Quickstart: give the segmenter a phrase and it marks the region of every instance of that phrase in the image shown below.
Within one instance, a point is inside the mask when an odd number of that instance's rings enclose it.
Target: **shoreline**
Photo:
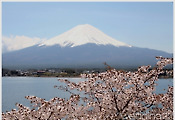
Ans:
[[[60,77],[52,76],[1,76],[2,78],[5,77],[29,77],[42,78],[83,78],[80,76],[58,76]],[[165,77],[167,76],[163,77],[162,76],[159,78],[157,79],[175,79],[172,77]]]
[[[3,77],[29,77],[42,78],[81,78],[81,76],[58,76],[60,77],[52,76],[0,76]]]

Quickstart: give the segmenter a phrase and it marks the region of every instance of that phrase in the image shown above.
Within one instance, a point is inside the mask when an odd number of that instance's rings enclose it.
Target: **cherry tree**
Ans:
[[[152,119],[150,120],[159,119],[173,119],[173,88],[174,87],[170,86],[165,94],[155,94],[156,82],[158,79],[159,74],[163,73],[163,68],[169,64],[173,64],[173,59],[171,58],[155,57],[159,60],[156,65],[152,70],[150,66],[145,66],[139,67],[137,71],[133,72],[121,71],[114,69],[108,66],[109,69],[105,72],[100,73],[82,74],[82,78],[86,80],[78,82],[73,82],[65,79],[61,79],[58,81],[66,83],[66,86],[53,86],[56,88],[64,90],[70,93],[71,95],[69,99],[65,99],[57,97],[50,99],[52,100],[46,101],[45,99],[39,98],[35,96],[26,96],[26,99],[30,100],[33,106],[33,108],[26,107],[21,104],[16,104],[19,110],[13,109],[10,112],[2,113],[2,120],[23,120],[57,120],[62,119],[73,120],[71,119],[80,120],[100,120],[107,119],[128,120],[132,119],[133,120],[137,119],[144,120]],[[73,93],[73,89],[79,91],[79,93]]]

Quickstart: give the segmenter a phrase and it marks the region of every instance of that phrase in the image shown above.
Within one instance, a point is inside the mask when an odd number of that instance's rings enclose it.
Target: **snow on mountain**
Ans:
[[[83,24],[85,25],[79,25],[64,33],[60,35],[43,42],[44,43],[39,44],[39,46],[50,46],[58,44],[59,45],[62,47],[64,47],[68,46],[73,47],[83,45],[89,43],[93,43],[99,45],[112,45],[118,47],[120,46],[131,47],[131,46],[122,42],[116,40],[105,34],[101,31],[94,27],[88,24]]]

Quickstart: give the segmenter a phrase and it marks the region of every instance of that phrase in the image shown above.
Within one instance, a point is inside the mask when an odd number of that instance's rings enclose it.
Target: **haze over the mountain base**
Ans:
[[[157,61],[154,56],[172,57],[172,54],[169,54],[165,52],[154,50],[143,48],[131,47],[117,47],[109,45],[105,46],[100,46],[92,44],[88,44],[84,45],[75,47],[61,47],[57,45],[48,47],[48,46],[37,47],[37,46],[30,47],[22,50],[6,54],[3,55],[3,67],[6,68],[12,68],[10,67],[17,68],[46,68],[50,67],[59,68],[104,68],[104,62],[108,63],[111,67],[120,68],[136,68],[143,65],[150,65],[154,66],[155,65]]]

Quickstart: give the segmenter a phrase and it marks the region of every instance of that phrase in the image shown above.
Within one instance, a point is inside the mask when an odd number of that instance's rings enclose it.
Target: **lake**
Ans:
[[[70,94],[61,90],[59,90],[56,88],[54,88],[54,85],[58,85],[56,86],[62,85],[64,86],[65,84],[58,81],[58,79],[63,79],[61,78],[51,78],[33,77],[2,77],[2,112],[11,111],[11,109],[17,109],[15,105],[16,103],[20,103],[24,105],[29,107],[30,106],[30,102],[26,99],[24,98],[25,96],[32,95],[49,100],[54,97],[67,98],[69,98]],[[168,89],[168,85],[173,86],[173,79],[160,79],[158,82],[158,87],[157,85],[156,92],[159,93],[165,93],[164,89]],[[64,79],[68,79],[72,81],[78,82],[79,81],[83,81],[83,79],[79,78],[62,78]]]

